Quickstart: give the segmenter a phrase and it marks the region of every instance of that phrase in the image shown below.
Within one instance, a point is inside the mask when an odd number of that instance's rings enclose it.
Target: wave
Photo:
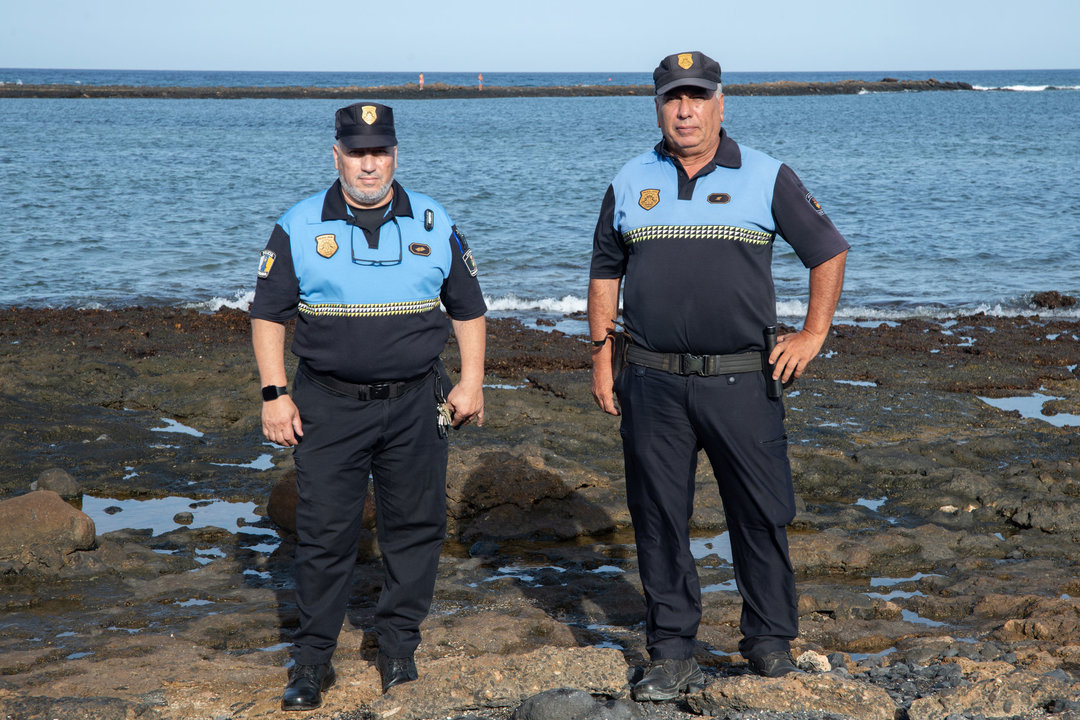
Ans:
[[[1054,309],[1039,308],[1029,305],[1023,307],[987,303],[949,307],[938,305],[906,306],[902,308],[887,308],[876,306],[841,305],[835,312],[834,319],[838,322],[864,320],[888,322],[912,319],[947,320],[982,314],[987,316],[1004,318],[1033,317],[1063,319],[1080,319],[1080,306]],[[808,308],[803,301],[784,301],[777,303],[777,315],[781,320],[790,321],[794,324],[801,324]]]
[[[1073,90],[1080,90],[1080,86],[1030,85],[990,86],[973,85],[973,90],[990,91],[1036,92],[1051,90],[1060,90],[1064,91]]]
[[[207,301],[188,303],[181,307],[212,313],[224,309],[233,309],[240,310],[245,312],[249,310],[254,297],[254,290],[238,290],[233,298],[213,298]]]
[[[1051,309],[1036,307],[1030,303],[1030,297],[1016,299],[1016,304],[998,303],[979,303],[949,306],[937,304],[895,306],[891,307],[841,304],[836,310],[835,319],[840,322],[860,320],[883,321],[898,321],[910,319],[945,320],[980,314],[1006,318],[1039,316],[1045,318],[1080,319],[1080,306]],[[502,296],[484,296],[489,311],[511,314],[538,312],[568,315],[586,313],[587,299],[570,294],[561,297],[527,298],[510,293]],[[181,307],[207,312],[216,312],[223,309],[249,310],[255,291],[239,291],[231,298],[214,298],[206,301],[186,304]],[[808,311],[806,302],[799,300],[777,302],[777,317],[790,324],[800,324]]]
[[[585,312],[587,308],[587,303],[586,299],[567,294],[561,298],[543,298],[537,299],[521,298],[511,293],[504,296],[496,297],[484,296],[490,311],[513,311],[536,310],[568,314]]]

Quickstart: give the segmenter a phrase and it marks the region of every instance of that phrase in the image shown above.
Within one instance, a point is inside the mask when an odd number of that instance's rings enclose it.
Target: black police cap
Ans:
[[[359,102],[337,110],[335,117],[335,137],[345,147],[350,149],[397,146],[392,109],[386,105],[370,102]]]
[[[654,71],[653,76],[656,95],[662,95],[674,88],[684,86],[700,87],[710,91],[716,91],[721,81],[721,67],[717,62],[701,52],[693,51],[670,55],[664,58]]]

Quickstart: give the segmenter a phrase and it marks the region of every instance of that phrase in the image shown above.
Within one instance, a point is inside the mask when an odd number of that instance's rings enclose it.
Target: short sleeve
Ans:
[[[772,210],[778,234],[793,248],[805,267],[812,268],[847,250],[850,246],[825,213],[821,206],[788,165],[782,164],[775,181]]]
[[[250,317],[277,322],[285,322],[296,315],[299,298],[299,283],[294,269],[290,237],[280,224],[276,224],[265,248],[260,255],[255,295],[250,310]]]
[[[590,279],[620,279],[625,273],[628,255],[621,233],[614,225],[615,205],[614,188],[609,185],[603,200],[593,239],[593,250],[590,271]]]

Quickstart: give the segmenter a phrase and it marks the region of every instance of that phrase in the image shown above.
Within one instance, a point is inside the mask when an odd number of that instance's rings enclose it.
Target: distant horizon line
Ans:
[[[84,67],[54,67],[0,66],[0,70],[100,71],[149,72],[218,72],[225,73],[248,72],[281,73],[322,73],[331,74],[354,73],[394,73],[411,74],[420,73],[470,74],[474,72],[483,72],[509,74],[589,74],[630,73],[651,74],[652,69],[630,70],[506,70],[487,69],[445,70],[419,69],[396,70],[376,69],[319,70],[309,69],[256,69],[182,68]],[[1011,67],[1007,68],[930,68],[908,69],[886,68],[791,70],[741,70],[725,69],[724,73],[783,73],[800,74],[854,72],[895,73],[958,72],[1062,71],[1080,71],[1080,68]]]

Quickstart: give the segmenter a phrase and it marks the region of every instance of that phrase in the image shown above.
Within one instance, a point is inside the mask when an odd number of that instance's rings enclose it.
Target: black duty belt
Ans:
[[[429,371],[408,380],[366,384],[354,383],[341,380],[331,375],[317,372],[313,370],[305,363],[301,362],[298,369],[315,383],[331,390],[362,400],[392,399],[400,396],[421,383],[433,372]]]
[[[650,351],[635,345],[630,345],[627,349],[626,362],[679,375],[689,375],[712,376],[750,372],[759,372],[763,370],[764,357],[762,352],[754,351],[744,353],[727,355],[697,355],[686,353],[662,353]]]

